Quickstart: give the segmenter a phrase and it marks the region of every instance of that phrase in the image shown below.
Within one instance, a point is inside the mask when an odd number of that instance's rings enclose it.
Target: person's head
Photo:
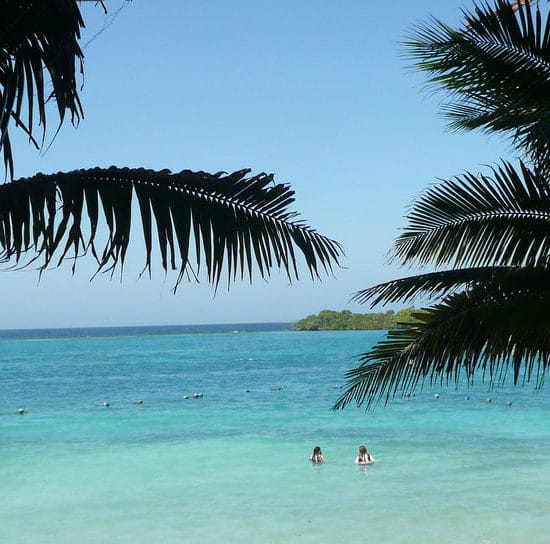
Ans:
[[[318,455],[322,455],[321,447],[317,446],[313,448],[313,454],[314,456]]]
[[[365,445],[361,445],[359,448],[359,453],[361,454],[365,454],[367,453],[367,449]]]

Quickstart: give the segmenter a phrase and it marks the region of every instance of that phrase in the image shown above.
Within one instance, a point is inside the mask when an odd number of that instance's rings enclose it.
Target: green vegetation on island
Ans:
[[[294,324],[294,330],[299,331],[342,330],[386,330],[395,328],[404,323],[411,323],[419,320],[413,318],[413,313],[418,311],[414,307],[410,307],[397,311],[389,310],[384,313],[353,313],[347,309],[340,312],[331,310],[322,310],[318,315],[310,315]]]

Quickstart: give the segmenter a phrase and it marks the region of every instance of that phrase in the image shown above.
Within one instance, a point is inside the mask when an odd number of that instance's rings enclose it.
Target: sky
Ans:
[[[293,208],[310,227],[344,245],[345,256],[334,274],[313,282],[304,269],[299,281],[289,285],[286,275],[275,270],[269,282],[257,277],[214,292],[203,275],[201,283],[183,283],[174,296],[171,290],[176,276],[164,274],[157,254],[151,277],[140,277],[146,255],[138,239],[131,247],[122,277],[99,276],[90,281],[94,271],[91,259],[82,258],[73,276],[68,263],[39,277],[35,269],[0,271],[0,293],[6,310],[0,316],[0,329],[88,326],[145,325],[293,321],[325,309],[365,312],[371,308],[350,303],[351,295],[362,288],[416,272],[388,264],[387,253],[405,222],[406,207],[429,185],[467,171],[478,172],[510,156],[509,143],[493,135],[449,132],[439,110],[445,94],[425,91],[425,75],[415,72],[401,44],[414,26],[434,16],[453,25],[460,21],[461,8],[472,6],[471,2],[423,0],[386,2],[302,0],[269,2],[260,0],[209,1],[137,0],[107,0],[108,15],[92,1],[80,4],[87,28],[81,40],[85,56],[81,96],[86,116],[76,128],[67,122],[52,142],[55,125],[54,111],[49,118],[48,149],[38,152],[12,127],[16,178],[81,168],[119,166],[232,172],[244,168],[275,174],[275,181],[290,184],[297,194]]]

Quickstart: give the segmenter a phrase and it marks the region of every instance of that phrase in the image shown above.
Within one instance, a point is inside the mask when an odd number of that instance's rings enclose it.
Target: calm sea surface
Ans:
[[[203,542],[254,543],[499,543],[549,543],[550,522],[550,384],[539,393],[530,386],[516,389],[506,386],[489,391],[481,382],[469,390],[426,388],[410,400],[398,400],[367,413],[352,406],[341,412],[331,412],[346,370],[355,365],[356,357],[382,337],[382,332],[291,332],[288,324],[216,326],[0,331],[0,542],[7,544],[186,543]],[[367,469],[354,465],[356,450],[364,442],[379,461]],[[322,446],[327,462],[321,466],[311,466],[307,459],[315,445]]]

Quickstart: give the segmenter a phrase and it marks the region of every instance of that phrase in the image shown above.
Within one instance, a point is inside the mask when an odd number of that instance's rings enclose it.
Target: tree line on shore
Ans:
[[[405,308],[398,311],[390,310],[385,312],[373,313],[354,313],[348,310],[339,311],[327,310],[323,310],[316,315],[312,314],[294,324],[293,329],[297,331],[345,330],[386,330],[396,328],[405,323],[413,323],[418,321],[413,314],[418,311],[413,307]]]

